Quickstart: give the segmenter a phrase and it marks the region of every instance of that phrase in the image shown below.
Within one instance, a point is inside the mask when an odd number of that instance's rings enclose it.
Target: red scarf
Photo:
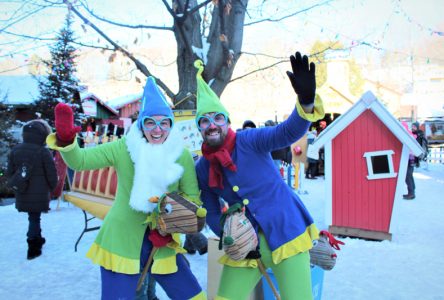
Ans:
[[[227,134],[224,141],[222,145],[216,148],[210,146],[205,143],[202,146],[202,153],[205,158],[210,162],[209,177],[209,187],[217,187],[223,189],[223,180],[222,171],[221,167],[225,167],[232,171],[237,171],[237,166],[233,162],[231,158],[231,154],[235,146],[236,135],[234,131],[229,128]]]

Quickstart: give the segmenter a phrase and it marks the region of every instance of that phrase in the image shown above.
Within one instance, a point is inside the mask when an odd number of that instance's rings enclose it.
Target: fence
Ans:
[[[427,157],[427,162],[430,163],[444,163],[444,144],[432,145],[434,144],[430,145],[429,144],[429,149]]]

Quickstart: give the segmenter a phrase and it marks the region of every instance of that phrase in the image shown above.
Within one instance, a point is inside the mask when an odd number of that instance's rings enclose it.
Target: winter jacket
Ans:
[[[49,127],[46,127],[44,123],[35,119],[23,127],[23,142],[15,146],[9,154],[8,161],[7,176],[11,177],[19,166],[24,162],[32,162],[33,166],[28,188],[25,192],[15,192],[16,202],[16,209],[20,212],[45,212],[49,210],[50,192],[57,186],[57,174],[53,158],[50,152],[45,146],[45,140],[50,131]]]

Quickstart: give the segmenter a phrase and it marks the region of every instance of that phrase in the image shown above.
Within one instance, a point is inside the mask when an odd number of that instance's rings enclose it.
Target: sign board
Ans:
[[[86,100],[82,102],[82,105],[85,115],[95,117],[97,116],[97,105],[96,101],[92,100]]]
[[[195,116],[196,110],[174,110],[175,122],[175,126],[178,126],[179,130],[181,133],[185,143],[185,147],[198,154],[201,154],[201,147],[203,140],[201,135],[195,123]]]

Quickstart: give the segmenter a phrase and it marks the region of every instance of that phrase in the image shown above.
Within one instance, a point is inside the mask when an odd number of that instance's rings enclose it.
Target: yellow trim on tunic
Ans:
[[[88,251],[86,255],[94,263],[103,266],[105,269],[120,273],[129,274],[140,274],[140,264],[139,259],[132,259],[123,257],[112,253],[102,248],[96,243],[94,242]],[[152,273],[157,274],[169,274],[177,272],[176,254],[186,254],[186,250],[180,246],[180,234],[173,234],[173,240],[165,247],[159,248],[153,260]]]
[[[86,255],[89,258],[94,262],[92,263],[98,264],[102,266],[106,269],[114,272],[126,274],[140,274],[140,264],[139,259],[132,259],[123,257],[112,253],[102,248],[97,244],[93,243]]]
[[[181,241],[179,232],[172,234],[173,240],[166,245],[166,247],[159,248],[155,254],[153,258],[153,264],[151,270],[152,274],[170,274],[174,273],[178,271],[176,256],[178,254],[182,254],[187,253],[185,249],[181,247],[180,241]]]
[[[200,292],[200,293],[190,299],[191,300],[207,300],[206,293],[203,291]]]
[[[320,119],[324,118],[325,114],[323,104],[321,97],[317,94],[315,96],[314,106],[314,110],[313,113],[306,113],[303,109],[298,100],[296,103],[296,108],[300,117],[306,120],[311,122],[315,122]]]
[[[225,254],[219,258],[218,263],[232,267],[243,267],[256,268],[258,267],[257,260],[255,259],[245,259],[237,261],[232,259],[226,254]]]
[[[309,250],[311,249],[313,244],[312,241],[319,239],[319,232],[315,224],[310,224],[312,225],[308,226],[305,232],[294,239],[284,244],[272,252],[272,260],[274,264],[279,264],[283,260],[287,258]]]
[[[306,231],[294,239],[284,244],[272,252],[272,260],[274,264],[278,264],[285,259],[303,252],[307,251],[312,248],[312,241],[318,239],[319,239],[319,232],[315,224],[311,224],[311,225],[307,227]],[[232,267],[241,267],[258,268],[257,260],[253,259],[245,259],[237,261],[230,259],[228,255],[224,254],[218,261],[220,264],[225,265]]]
[[[151,269],[151,273],[154,274],[160,274],[162,275],[175,273],[179,270],[178,269],[176,261],[176,254],[174,250],[167,247],[161,247],[163,248],[159,248],[154,256],[153,260],[153,264]],[[157,255],[161,256],[165,257],[156,257]],[[165,255],[169,255],[167,256],[163,256]]]
[[[57,143],[56,133],[51,133],[51,134],[47,136],[46,141],[47,144],[50,149],[56,150],[62,152],[68,152],[70,151],[76,146],[77,142],[77,138],[74,138],[74,139],[73,143],[64,147],[58,147],[56,141]]]

